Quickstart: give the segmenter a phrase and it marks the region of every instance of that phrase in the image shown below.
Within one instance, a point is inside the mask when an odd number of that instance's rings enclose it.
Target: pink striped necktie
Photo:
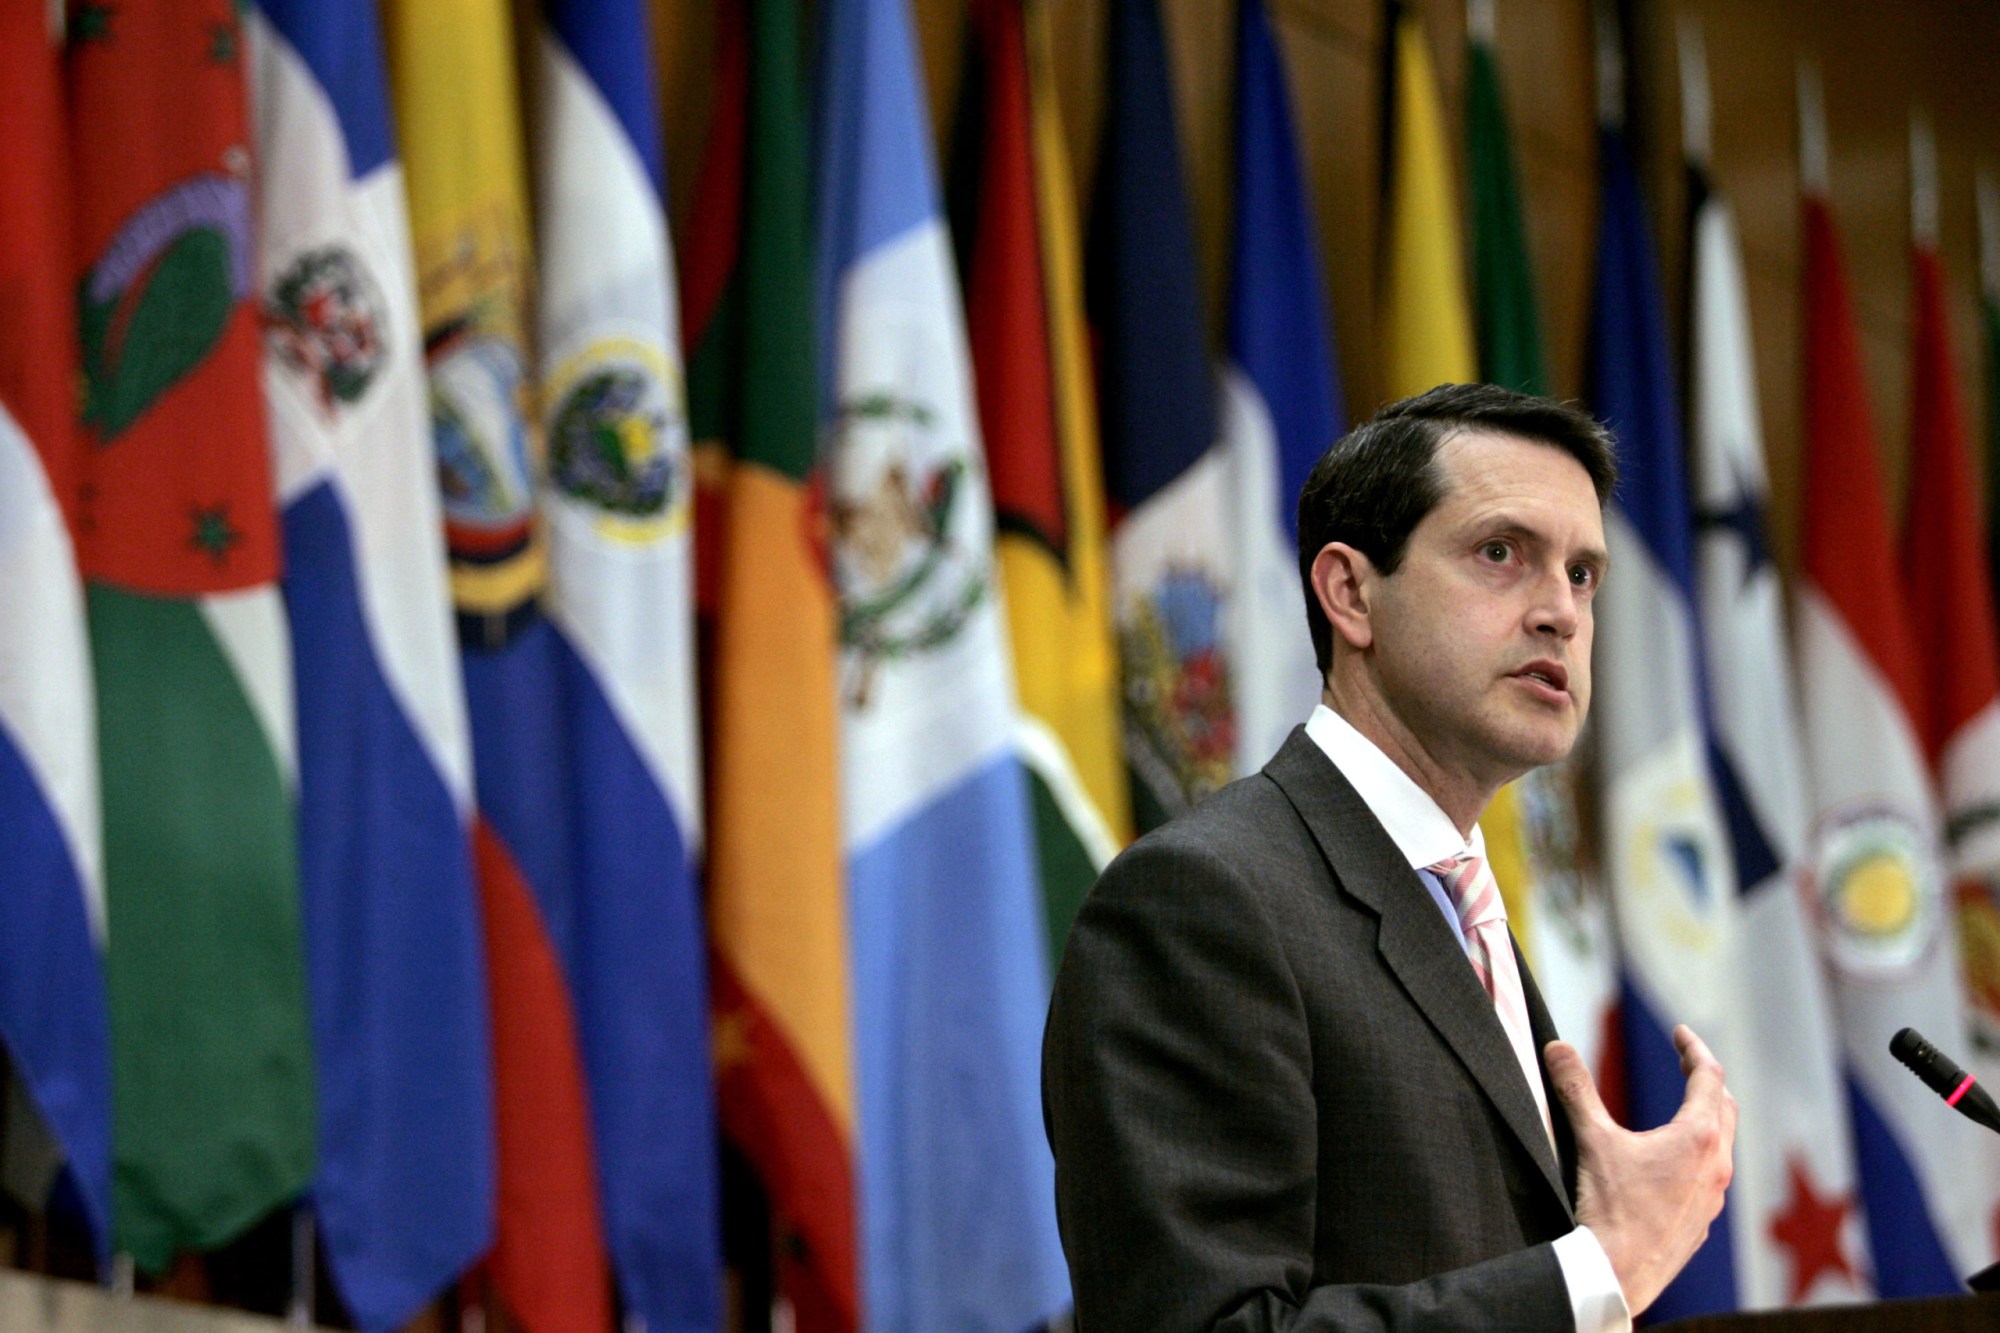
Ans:
[[[1493,876],[1482,858],[1468,853],[1426,867],[1440,877],[1455,907],[1466,942],[1467,955],[1480,982],[1494,1002],[1497,1015],[1515,1053],[1553,1149],[1555,1145],[1550,1111],[1534,1046],[1524,987],[1508,930],[1505,906]]]

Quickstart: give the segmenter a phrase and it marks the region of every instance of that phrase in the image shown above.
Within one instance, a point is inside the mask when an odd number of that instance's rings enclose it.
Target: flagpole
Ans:
[[[2000,301],[2000,183],[1990,165],[1981,164],[1975,174],[1975,200],[1977,215],[1979,250],[1979,267],[1983,295],[1989,300]]]
[[[1598,125],[1602,127],[1622,130],[1625,125],[1625,90],[1626,70],[1621,42],[1622,34],[1613,0],[1599,0],[1594,7],[1595,33],[1595,63]]]
[[[1713,113],[1711,91],[1702,26],[1699,17],[1690,13],[1683,13],[1678,24],[1679,64],[1682,98],[1683,153],[1688,163],[1705,171],[1711,166]]]
[[[1801,193],[1824,197],[1830,194],[1829,156],[1821,78],[1817,62],[1810,57],[1801,55],[1797,67]]]
[[[1910,120],[1909,166],[1912,239],[1920,249],[1935,249],[1938,243],[1939,227],[1939,194],[1936,146],[1932,125],[1928,113],[1920,107],[1912,109]]]
[[[291,1211],[291,1293],[285,1321],[294,1328],[311,1328],[316,1302],[315,1227],[311,1208],[300,1204]]]

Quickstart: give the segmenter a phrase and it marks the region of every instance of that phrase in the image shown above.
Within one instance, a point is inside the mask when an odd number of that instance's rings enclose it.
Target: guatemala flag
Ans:
[[[264,374],[284,519],[286,604],[292,622],[299,744],[301,892],[318,1075],[320,1169],[312,1191],[337,1289],[364,1330],[398,1327],[475,1261],[491,1241],[495,1183],[490,1051],[483,951],[470,862],[471,764],[449,609],[410,244],[373,8],[343,15],[303,0],[266,0],[252,24],[261,193],[261,285],[266,331]]]
[[[877,1330],[979,1329],[1015,1333],[1060,1312],[1068,1294],[1053,1212],[1053,1168],[1040,1124],[1038,1060],[1047,975],[1026,778],[1014,751],[1015,705],[1006,627],[993,567],[993,520],[949,239],[940,213],[924,98],[905,0],[832,0],[824,16],[818,186],[823,449],[839,615],[845,844],[849,863],[865,1325]]]
[[[1710,1044],[1727,1069],[1733,1017],[1728,999],[1734,968],[1734,869],[1722,815],[1710,785],[1702,660],[1694,607],[1694,552],[1677,401],[1649,226],[1621,130],[1601,131],[1602,199],[1589,368],[1591,405],[1619,438],[1620,493],[1605,515],[1613,572],[1596,604],[1598,693],[1594,711],[1603,795],[1601,845],[1625,962],[1621,1002],[1631,1124],[1649,1130],[1670,1120],[1683,1101],[1685,1082],[1669,1032],[1685,1021]],[[1652,1309],[1661,1319],[1732,1309],[1738,1304],[1727,1206],[1704,1244]]]
[[[1239,7],[1235,128],[1236,208],[1228,334],[1229,361],[1222,376],[1222,430],[1232,472],[1235,597],[1229,612],[1231,660],[1236,666],[1236,773],[1256,773],[1320,699],[1321,681],[1306,628],[1296,549],[1298,497],[1313,463],[1344,429],[1314,230],[1302,181],[1284,70],[1262,0],[1243,0]]]
[[[691,521],[693,488],[661,150],[646,15],[640,0],[552,0],[540,49],[535,181],[542,295],[539,311],[547,452],[541,504],[550,540],[548,614],[560,632],[561,694],[568,713],[574,838],[532,882],[570,985],[585,1071],[606,1238],[627,1320],[658,1333],[713,1328],[721,1313],[719,1209],[704,937],[696,880],[700,811]]]

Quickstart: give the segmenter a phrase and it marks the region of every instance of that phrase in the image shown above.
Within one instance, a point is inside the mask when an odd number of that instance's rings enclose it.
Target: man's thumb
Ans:
[[[1610,1117],[1597,1091],[1594,1079],[1585,1061],[1575,1047],[1564,1041],[1553,1041],[1542,1049],[1551,1084],[1575,1125],[1608,1121]]]

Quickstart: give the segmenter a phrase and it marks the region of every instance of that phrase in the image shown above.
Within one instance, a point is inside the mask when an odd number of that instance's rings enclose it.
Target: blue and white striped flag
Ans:
[[[664,209],[664,169],[646,12],[640,0],[551,0],[540,48],[534,163],[546,465],[540,503],[549,539],[549,616],[561,642],[556,650],[572,787],[567,846],[542,859],[547,873],[529,876],[570,986],[586,1077],[608,1248],[628,1321],[658,1333],[712,1328],[721,1316],[719,1204],[703,927],[696,874],[701,838],[691,519],[693,492],[674,271]]]
[[[1221,430],[1229,462],[1235,551],[1232,601],[1228,611],[1230,659],[1235,665],[1236,773],[1257,772],[1320,699],[1321,679],[1306,629],[1297,558],[1297,499],[1313,463],[1344,429],[1331,333],[1327,325],[1316,237],[1301,174],[1283,66],[1262,0],[1242,0],[1238,12],[1235,136],[1236,204],[1228,330],[1229,361],[1222,376]]]
[[[906,0],[834,0],[824,8],[818,191],[818,304],[822,333],[822,421],[840,627],[844,836],[849,876],[865,1325],[873,1330],[1025,1329],[1061,1311],[1069,1293],[1053,1210],[1053,1165],[1041,1131],[1038,1056],[1048,974],[1026,779],[1014,749],[1015,705],[1008,641],[992,560],[993,520],[951,248],[939,206],[933,150]]]
[[[1589,403],[1618,436],[1622,477],[1605,519],[1613,572],[1596,604],[1598,693],[1594,706],[1602,789],[1603,855],[1624,960],[1620,1002],[1632,1127],[1649,1130],[1671,1119],[1684,1098],[1685,1081],[1669,1034],[1679,1022],[1693,1026],[1729,1068],[1734,1019],[1730,984],[1735,968],[1735,869],[1707,764],[1709,738],[1694,597],[1694,548],[1679,416],[1651,235],[1622,132],[1609,126],[1600,133],[1602,188],[1589,367]],[[1726,1205],[1705,1243],[1652,1309],[1660,1319],[1732,1308],[1737,1304],[1730,1211]]]

